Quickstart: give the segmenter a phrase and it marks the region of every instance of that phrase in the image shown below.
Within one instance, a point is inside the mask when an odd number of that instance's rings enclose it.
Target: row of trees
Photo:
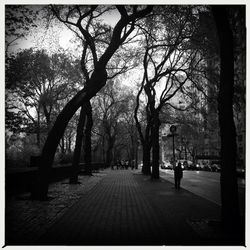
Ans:
[[[29,144],[33,144],[33,150],[29,153],[38,154],[43,145],[49,130],[62,108],[72,95],[76,93],[82,81],[80,70],[74,72],[73,67],[80,69],[79,60],[72,61],[66,54],[54,54],[50,56],[44,51],[34,51],[30,49],[19,53],[14,57],[9,59],[6,69],[6,132],[8,137],[7,150],[11,156],[10,152],[20,139],[17,135],[26,135],[25,138],[31,138],[24,146],[24,149]],[[129,112],[130,100],[133,100],[133,93],[128,93],[122,94],[121,87],[117,88],[114,83],[111,82],[108,87],[98,94],[92,101],[94,121],[92,132],[93,141],[91,146],[98,150],[98,145],[103,144],[103,149],[108,148],[102,155],[103,156],[96,159],[110,165],[113,160],[113,149],[118,133],[128,137],[125,131],[120,131],[122,126],[122,116],[129,120]],[[76,134],[78,135],[76,143],[75,141],[78,154],[82,151],[78,144],[83,141],[83,125],[79,124],[79,132],[76,133],[76,129],[78,120],[84,123],[83,112],[81,111],[72,118],[59,145],[58,152],[61,156],[62,160],[71,153]],[[86,135],[91,133],[86,131]],[[33,134],[35,137],[32,141]],[[122,145],[122,142],[117,143]]]
[[[218,91],[219,122],[221,134],[222,172],[222,200],[227,209],[222,209],[223,224],[232,223],[237,224],[239,219],[235,167],[236,149],[232,107],[233,101],[234,70],[233,45],[225,40],[234,42],[228,16],[237,23],[242,20],[238,17],[233,17],[228,7],[190,6],[78,6],[57,6],[49,6],[46,10],[50,17],[55,18],[69,28],[75,36],[79,45],[75,55],[64,53],[50,55],[43,51],[27,50],[8,58],[6,66],[7,94],[7,125],[13,130],[26,131],[30,130],[36,134],[38,148],[43,144],[39,169],[39,176],[32,192],[32,199],[47,199],[49,175],[59,143],[63,147],[68,124],[73,123],[73,130],[75,134],[75,146],[72,170],[71,183],[77,183],[80,157],[83,147],[84,160],[88,167],[87,172],[91,175],[91,164],[93,155],[101,144],[101,160],[109,164],[117,160],[124,150],[131,159],[135,159],[139,139],[143,149],[143,174],[151,174],[152,178],[159,178],[159,134],[161,122],[172,124],[176,123],[195,124],[200,125],[196,120],[204,120],[208,111],[206,103],[216,104],[217,92]],[[127,72],[139,79],[137,91],[127,91],[118,83]],[[120,16],[115,25],[102,22],[100,18],[110,13]],[[176,110],[185,111],[194,118],[187,122],[178,116],[172,115]],[[45,142],[41,143],[41,131],[48,132]],[[230,188],[232,195],[229,201],[227,192]],[[178,102],[184,102],[184,108],[179,107]],[[231,74],[224,75],[228,66]],[[221,24],[228,29],[224,30],[219,29]],[[230,153],[231,158],[227,158],[226,153]],[[80,115],[75,115],[80,108]],[[228,220],[230,213],[233,219]],[[152,161],[152,174],[150,166]]]

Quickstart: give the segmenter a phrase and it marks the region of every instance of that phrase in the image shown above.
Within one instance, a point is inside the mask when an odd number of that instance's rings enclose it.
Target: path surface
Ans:
[[[220,182],[220,173],[203,171],[183,171],[183,178],[181,182],[181,186],[185,189],[193,193],[209,200],[217,204],[217,205],[221,205]],[[245,179],[241,178],[238,178],[238,185],[239,203],[240,207],[241,215],[245,214]],[[160,173],[161,177],[173,183],[174,183],[174,170],[162,170],[161,168]]]
[[[113,171],[97,186],[93,189],[65,214],[62,219],[51,228],[48,233],[41,238],[39,243],[44,244],[54,244],[58,245],[65,244],[69,245],[96,244],[134,244],[138,243],[151,244],[157,244],[161,237],[162,226],[159,218],[155,215],[153,210],[145,196],[140,189],[133,175],[128,171],[120,170],[122,171]]]
[[[163,180],[159,181],[151,181],[149,178],[133,172],[124,170],[109,171],[110,173],[102,179],[102,181],[86,194],[61,217],[36,243],[40,245],[208,245],[225,244],[230,244],[219,231],[212,231],[207,227],[206,223],[201,223],[204,219],[213,220],[218,220],[220,212],[219,206],[211,202],[193,194],[185,190],[176,191],[171,183]]]
[[[141,174],[140,170],[112,170],[108,169],[89,177],[80,176],[82,184],[72,186],[63,181],[51,185],[49,194],[53,199],[46,201],[32,201],[18,197],[7,200],[5,218],[6,226],[5,245],[86,245],[175,245],[179,246],[198,245],[244,245],[244,240],[238,241],[234,236],[222,232],[217,222],[220,218],[220,208],[217,204],[184,189],[178,191],[174,189],[173,183],[163,179],[153,181],[148,177]]]
[[[25,244],[28,245],[32,244],[54,224],[62,215],[86,193],[94,187],[108,172],[106,170],[99,173],[94,173],[92,177],[79,175],[79,180],[81,184],[73,185],[69,185],[68,179],[50,184],[48,196],[54,198],[47,201],[38,201],[29,199],[31,193],[24,193],[16,196],[8,197],[5,204],[5,244],[10,245],[21,245]]]

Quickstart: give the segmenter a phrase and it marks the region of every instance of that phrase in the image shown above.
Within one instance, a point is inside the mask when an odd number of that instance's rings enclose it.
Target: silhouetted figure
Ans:
[[[174,169],[175,186],[175,188],[179,190],[180,188],[180,187],[181,180],[183,176],[183,172],[180,161],[178,164]]]

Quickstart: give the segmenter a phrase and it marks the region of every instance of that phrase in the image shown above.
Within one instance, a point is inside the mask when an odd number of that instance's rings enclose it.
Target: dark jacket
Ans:
[[[180,162],[174,169],[175,178],[181,179],[183,176],[183,172]]]

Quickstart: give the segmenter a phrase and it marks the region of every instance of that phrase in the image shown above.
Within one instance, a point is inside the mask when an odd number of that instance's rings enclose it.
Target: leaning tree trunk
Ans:
[[[236,134],[233,116],[233,105],[234,83],[234,67],[233,40],[232,33],[229,22],[227,18],[227,12],[224,6],[213,6],[212,9],[216,24],[219,38],[220,48],[220,58],[221,62],[220,69],[220,84],[218,100],[219,122],[221,138],[221,161],[222,165],[221,174],[221,204],[222,202],[221,213],[222,225],[227,229],[236,232],[239,230],[240,215],[239,210],[238,191],[236,169],[236,154],[237,150],[236,141]]]
[[[86,121],[85,136],[85,141],[84,148],[85,148],[84,152],[84,156],[85,168],[86,174],[91,175],[92,175],[92,171],[91,166],[92,158],[91,141],[91,133],[93,124],[92,113],[92,109],[91,104],[89,101],[86,106],[87,122]]]
[[[92,74],[90,79],[86,83],[84,89],[80,91],[69,101],[65,107],[58,116],[53,127],[52,128],[49,133],[42,152],[41,159],[38,172],[37,180],[35,184],[31,194],[31,198],[36,199],[47,199],[49,180],[50,173],[54,158],[55,153],[60,140],[68,123],[72,117],[79,107],[91,99],[106,83],[107,77],[106,66],[109,61],[113,55],[119,47],[126,39],[130,35],[134,28],[132,24],[130,29],[122,35],[122,32],[128,23],[133,23],[138,19],[144,17],[152,11],[153,6],[147,6],[146,8],[138,11],[128,16],[123,13],[120,19],[113,29],[111,41],[103,54],[95,64],[95,68]],[[119,7],[119,13],[124,12],[123,8]]]
[[[159,179],[159,155],[160,151],[159,138],[159,131],[160,125],[159,114],[156,110],[153,118],[152,135],[152,173],[151,175],[152,179]]]
[[[53,162],[55,153],[59,142],[66,128],[68,123],[72,117],[79,107],[91,99],[106,83],[107,78],[107,74],[105,69],[100,69],[95,71],[83,90],[79,91],[66,105],[57,118],[54,125],[49,133],[43,149],[40,162],[36,181],[32,189],[31,196],[32,199],[42,200],[47,199],[49,180],[51,169]]]
[[[79,166],[81,151],[82,147],[83,135],[84,128],[86,117],[86,105],[82,105],[78,122],[77,128],[77,132],[75,146],[74,152],[72,165],[71,169],[70,184],[77,184],[78,182]]]

